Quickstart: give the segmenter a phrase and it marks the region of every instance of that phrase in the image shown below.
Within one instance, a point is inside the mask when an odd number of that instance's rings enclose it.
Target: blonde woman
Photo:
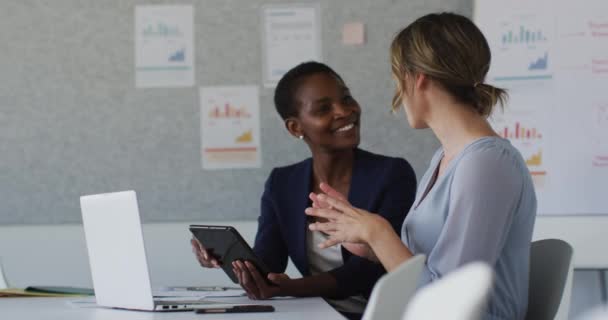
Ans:
[[[440,278],[460,266],[472,261],[483,261],[494,267],[496,282],[483,319],[524,319],[527,303],[530,244],[536,212],[536,198],[530,174],[521,155],[507,140],[500,138],[487,122],[487,117],[498,102],[503,103],[507,93],[484,82],[491,58],[489,47],[480,30],[466,17],[449,13],[425,15],[404,29],[394,38],[391,47],[392,73],[398,85],[392,108],[403,106],[410,126],[419,129],[430,128],[441,143],[419,185],[415,201],[403,224],[400,237],[382,217],[354,207],[344,197],[336,196],[336,191],[326,184],[321,185],[322,192],[310,195],[316,205],[306,209],[306,214],[328,220],[311,224],[309,228],[329,235],[328,240],[319,246],[325,248],[344,243],[357,243],[367,246],[361,255],[380,262],[389,272],[419,252],[428,257],[420,282],[421,286]]]

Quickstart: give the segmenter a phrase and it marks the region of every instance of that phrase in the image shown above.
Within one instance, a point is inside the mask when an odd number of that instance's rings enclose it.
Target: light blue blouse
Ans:
[[[415,202],[405,220],[402,229],[402,240],[414,254],[422,253],[427,255],[427,260],[422,276],[420,286],[425,285],[472,261],[484,261],[494,268],[495,276],[493,291],[483,319],[524,319],[527,306],[530,245],[536,213],[537,204],[532,180],[523,158],[508,140],[497,137],[484,137],[469,144],[450,162],[444,172],[433,184],[443,152],[440,148],[431,160],[430,166],[420,182]],[[427,195],[421,200],[429,185],[433,185]]]

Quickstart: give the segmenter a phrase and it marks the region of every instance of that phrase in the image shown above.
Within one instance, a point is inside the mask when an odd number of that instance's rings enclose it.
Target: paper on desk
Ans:
[[[217,291],[211,292],[207,292],[205,297],[237,297],[246,296],[246,294],[244,290],[240,289],[232,289],[234,290]]]
[[[154,297],[185,297],[196,298],[219,297],[240,297],[246,295],[244,290],[240,289],[227,289],[229,290],[217,291],[201,291],[179,290],[162,290],[154,292]]]
[[[6,289],[0,289],[0,297],[69,297],[82,296],[80,295],[72,294],[50,293],[34,292],[26,291],[25,289],[13,288]]]

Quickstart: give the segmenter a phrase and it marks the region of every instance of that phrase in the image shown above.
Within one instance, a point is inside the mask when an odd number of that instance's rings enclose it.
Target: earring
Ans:
[[[302,135],[301,135],[297,137],[301,140],[303,140],[304,136]]]

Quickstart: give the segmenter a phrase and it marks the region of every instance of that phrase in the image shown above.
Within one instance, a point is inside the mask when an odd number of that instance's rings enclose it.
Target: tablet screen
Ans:
[[[234,227],[226,226],[190,225],[189,229],[199,242],[214,256],[218,259],[221,267],[234,283],[238,283],[238,279],[233,272],[232,263],[234,260],[248,261],[254,264],[262,276],[266,279],[269,272],[268,269],[261,260],[257,258],[255,254],[251,248]]]

